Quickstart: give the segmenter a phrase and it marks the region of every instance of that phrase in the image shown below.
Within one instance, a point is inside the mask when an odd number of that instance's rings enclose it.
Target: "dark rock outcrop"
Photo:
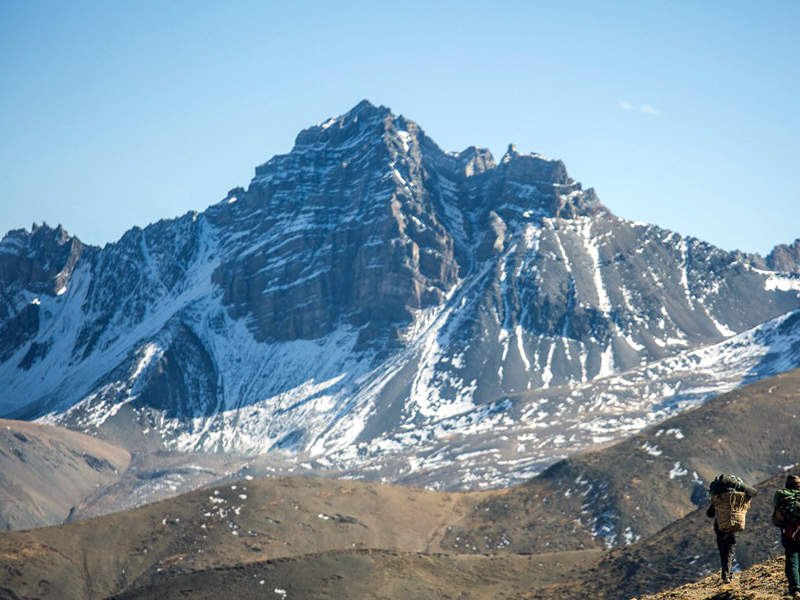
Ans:
[[[781,244],[775,247],[766,257],[766,263],[770,269],[778,271],[800,273],[800,239],[796,239],[792,244],[788,245]]]

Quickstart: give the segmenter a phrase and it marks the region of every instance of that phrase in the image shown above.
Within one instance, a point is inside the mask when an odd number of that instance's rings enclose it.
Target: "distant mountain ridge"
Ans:
[[[625,415],[644,413],[640,427],[681,407],[668,402],[689,375],[680,357],[800,308],[796,245],[777,248],[767,259],[720,250],[697,239],[615,217],[592,191],[569,177],[563,162],[509,149],[498,163],[486,149],[443,152],[414,122],[364,101],[347,113],[301,132],[292,151],[260,165],[248,188],[235,188],[208,210],[134,229],[102,249],[85,246],[58,227],[9,232],[0,244],[0,416],[49,421],[115,438],[130,448],[257,454],[272,452],[315,468],[357,469],[368,457],[374,478],[407,478],[447,466],[450,474],[433,475],[426,485],[452,488],[505,483],[525,477],[555,458],[535,455],[534,448],[560,439],[558,414],[575,410],[579,403],[605,407],[619,417],[602,432],[606,441],[630,431]],[[545,390],[551,399],[543,437],[528,429],[525,439],[491,442],[508,446],[502,469],[465,475],[454,471],[460,461],[424,445],[425,438],[457,436],[462,454],[501,451],[486,444],[487,431],[499,423],[526,426],[534,421]],[[785,351],[770,363],[765,345],[733,371],[706,369],[710,392],[798,365],[793,327],[780,336]],[[644,403],[602,383],[627,372],[674,377],[672,389],[649,390]],[[647,417],[650,405],[668,406]]]

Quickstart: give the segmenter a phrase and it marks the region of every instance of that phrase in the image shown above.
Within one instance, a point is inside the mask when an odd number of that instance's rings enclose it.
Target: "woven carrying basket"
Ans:
[[[750,504],[750,497],[742,492],[730,491],[724,493],[712,496],[712,502],[715,508],[717,524],[720,531],[732,533],[738,532],[745,529],[746,514]]]

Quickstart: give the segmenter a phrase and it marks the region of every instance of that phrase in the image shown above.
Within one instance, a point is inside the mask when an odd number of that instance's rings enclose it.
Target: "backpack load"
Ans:
[[[716,495],[731,491],[742,492],[752,498],[756,496],[757,492],[756,488],[745,484],[740,478],[733,475],[723,475],[719,476],[710,483],[709,489],[711,496]]]
[[[713,495],[711,500],[715,509],[717,526],[720,531],[728,533],[735,533],[745,529],[746,513],[750,506],[751,497],[743,491],[727,491],[720,494]]]
[[[800,490],[784,489],[775,492],[773,499],[773,506],[772,521],[775,526],[785,528],[791,524],[800,522]]]

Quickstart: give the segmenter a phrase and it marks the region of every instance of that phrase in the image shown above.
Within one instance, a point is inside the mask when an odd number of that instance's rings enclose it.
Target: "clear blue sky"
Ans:
[[[571,175],[596,191],[604,203],[619,216],[654,223],[732,249],[762,252],[800,237],[800,1],[753,1],[587,2],[484,1],[379,3],[375,2],[209,2],[193,1],[59,2],[0,0],[0,233],[37,223],[62,224],[85,242],[99,245],[116,240],[129,228],[208,207],[236,185],[247,186],[256,165],[291,149],[296,134],[303,128],[342,113],[366,97],[416,121],[447,151],[474,145],[489,147],[498,159],[511,141],[521,150],[564,160]]]

